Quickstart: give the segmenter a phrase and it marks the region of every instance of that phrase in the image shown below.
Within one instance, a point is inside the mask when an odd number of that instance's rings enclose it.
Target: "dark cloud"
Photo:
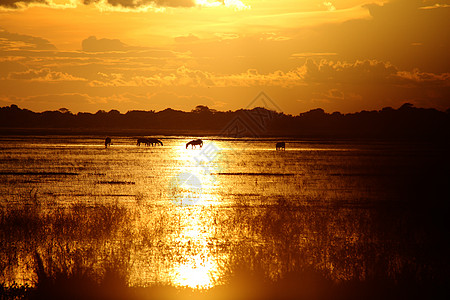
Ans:
[[[301,49],[301,51],[312,52],[327,49],[327,51],[339,53],[342,59],[376,59],[386,61],[390,61],[401,68],[410,69],[417,67],[422,70],[437,73],[445,72],[450,69],[450,46],[449,31],[445,29],[450,27],[450,7],[440,6],[436,7],[432,6],[439,1],[405,0],[393,0],[383,4],[371,4],[366,6],[370,13],[372,19],[360,20],[353,20],[337,25],[324,25],[316,30],[317,34],[315,38],[309,39],[305,46],[310,45],[311,49]],[[435,8],[423,9],[426,4]]]
[[[450,73],[442,73],[438,74],[421,71],[417,69],[410,71],[400,70],[398,67],[386,62],[371,60],[348,62],[343,62],[339,61],[335,62],[325,60],[317,61],[308,59],[303,66],[298,68],[298,72],[305,82],[325,83],[375,86],[384,85],[415,87],[420,87],[424,88],[433,87],[441,87],[446,91],[450,85]]]
[[[114,7],[121,7],[131,9],[147,6],[166,7],[191,7],[196,6],[195,0],[107,0],[106,3]],[[19,9],[27,6],[34,3],[45,4],[50,6],[50,3],[46,0],[0,0],[0,7],[8,9]],[[96,4],[97,3],[102,2],[102,0],[83,0],[83,4],[86,5]]]
[[[0,50],[8,50],[12,49],[16,50],[20,49],[21,50],[54,50],[57,48],[47,40],[39,37],[37,37],[8,32],[8,31],[0,29]]]
[[[398,70],[395,66],[385,62],[373,60],[369,60],[350,62],[335,62],[324,60],[318,62],[309,58],[302,68],[298,68],[303,74],[303,80],[310,82],[319,82],[324,83],[326,82],[356,84],[379,84],[394,83],[398,81],[396,77]]]
[[[195,0],[107,0],[106,2],[110,5],[115,7],[120,6],[126,8],[135,8],[152,5],[162,7],[192,7],[196,5]],[[84,0],[83,3],[87,5],[100,2],[102,0]]]
[[[45,0],[1,0],[0,3],[0,7],[2,7],[10,9],[18,9],[33,3],[46,4],[48,4],[49,3]]]

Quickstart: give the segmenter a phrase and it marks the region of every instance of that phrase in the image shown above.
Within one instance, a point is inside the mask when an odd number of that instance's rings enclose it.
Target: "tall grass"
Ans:
[[[99,204],[90,206],[80,203],[64,206],[31,194],[14,205],[4,206],[0,212],[1,293],[3,299],[148,299],[189,297],[211,299],[345,299],[416,298],[434,296],[443,291],[448,281],[448,261],[443,249],[437,249],[441,244],[439,234],[429,235],[436,228],[424,226],[419,221],[417,211],[400,204],[359,205],[316,202],[305,199],[293,199],[282,197],[250,204],[242,197],[230,208],[208,206],[178,207],[174,206],[162,207],[147,204],[141,199],[135,205]],[[138,276],[141,265],[151,268],[157,279],[160,261],[171,263],[182,261],[191,255],[197,254],[199,245],[195,240],[184,241],[169,239],[178,236],[191,225],[189,221],[194,215],[203,226],[208,252],[217,259],[227,257],[220,265],[221,276],[216,286],[208,291],[196,291],[188,289],[176,289],[160,278],[145,288],[134,286],[131,276]]]
[[[127,266],[131,249],[127,243],[129,226],[125,226],[130,219],[130,215],[128,210],[116,204],[110,205],[87,206],[80,204],[75,204],[68,207],[52,207],[53,203],[42,202],[34,195],[33,197],[21,199],[17,204],[2,208],[0,215],[1,255],[2,253],[1,278],[4,286],[14,286],[19,283],[14,280],[19,280],[21,284],[26,284],[36,287],[39,292],[47,292],[57,287],[62,287],[66,291],[68,285],[78,286],[90,283],[95,285],[114,282],[115,285],[127,286]],[[23,273],[18,278],[17,272]]]

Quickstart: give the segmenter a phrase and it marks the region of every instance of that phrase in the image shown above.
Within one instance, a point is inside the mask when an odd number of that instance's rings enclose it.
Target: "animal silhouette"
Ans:
[[[159,145],[163,146],[163,142],[155,138],[138,138],[137,140],[137,144],[139,147],[141,143],[145,144],[147,146],[152,146]]]
[[[196,148],[197,145],[199,145],[201,149],[203,145],[203,141],[200,139],[196,139],[191,141],[186,144],[186,149],[187,149],[189,145],[193,148]]]
[[[111,138],[110,137],[106,137],[105,140],[105,148],[106,148],[111,145]]]
[[[159,140],[155,138],[150,138],[148,139],[151,145],[151,146],[155,146],[159,145],[163,146],[163,145],[162,141]]]
[[[277,142],[276,145],[276,150],[285,150],[285,142]]]
[[[137,146],[139,146],[142,144],[140,143],[147,145],[145,146],[149,146],[150,145],[149,140],[148,138],[138,138],[137,141]]]

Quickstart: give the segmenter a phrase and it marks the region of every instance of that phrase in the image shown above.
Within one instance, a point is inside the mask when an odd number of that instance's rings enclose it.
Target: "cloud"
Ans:
[[[450,87],[450,73],[437,74],[426,72],[422,72],[416,68],[412,71],[398,71],[397,74],[398,77],[405,80],[405,82],[409,83],[424,84],[431,85],[446,86]]]
[[[338,55],[337,53],[329,52],[305,52],[301,53],[294,53],[290,56],[293,58],[303,58],[319,56],[321,57],[324,56],[334,56]]]
[[[94,4],[98,5],[107,6],[129,8],[135,9],[141,7],[192,7],[196,5],[196,1],[192,0],[140,0],[136,1],[132,0],[85,0],[82,2],[86,5]]]
[[[12,33],[0,28],[0,50],[8,51],[27,50],[54,50],[57,48],[47,40],[42,38],[14,33]]]
[[[215,36],[219,38],[221,40],[229,40],[238,39],[239,37],[239,35],[235,33],[215,33]]]
[[[323,2],[323,4],[327,9],[329,11],[335,11],[336,9],[334,5],[330,2]]]
[[[359,60],[352,62],[335,62],[327,60],[322,60],[318,62],[309,58],[304,65],[297,70],[302,74],[302,79],[307,82],[326,83],[324,82],[356,85],[361,84],[378,86],[381,85],[411,85],[424,87],[429,85],[442,86],[450,86],[450,73],[446,73],[436,74],[428,72],[422,72],[417,69],[410,71],[402,70],[390,63],[376,60]]]
[[[450,4],[443,4],[435,3],[437,4],[426,6],[420,7],[420,9],[430,9],[441,8],[441,7],[443,8],[450,7]]]
[[[272,32],[268,32],[266,33],[261,33],[259,40],[266,41],[286,41],[291,39],[290,37],[282,36],[279,35],[279,34]]]
[[[85,81],[85,79],[73,76],[69,74],[62,72],[56,71],[52,71],[46,67],[42,69],[38,70],[31,69],[23,72],[12,72],[8,75],[8,79],[13,80],[20,80],[41,81],[49,82],[58,81]]]
[[[323,84],[332,85],[340,84],[347,85],[386,86],[384,85],[443,86],[450,85],[450,73],[437,74],[420,72],[419,70],[409,71],[400,70],[395,66],[389,63],[375,60],[358,60],[353,62],[339,61],[335,62],[323,59],[319,61],[308,59],[303,65],[286,72],[279,70],[263,74],[255,69],[249,69],[245,72],[230,74],[219,74],[212,72],[190,68],[183,66],[171,72],[159,72],[152,75],[129,76],[125,74],[113,73],[109,74],[99,73],[97,79],[88,84],[94,87],[135,87],[139,86],[158,87],[172,87],[176,86],[193,87],[278,87],[288,88],[299,86]]]
[[[175,42],[180,43],[192,43],[196,42],[200,40],[200,38],[195,35],[191,33],[189,35],[183,36],[179,36],[174,38]]]
[[[93,80],[89,82],[89,86],[94,87],[135,87],[141,85],[139,84],[140,80],[139,79],[135,80],[131,80],[126,78],[127,77],[123,74],[117,73],[112,73],[108,74],[100,72],[98,72],[97,75],[97,79]]]
[[[83,0],[81,3],[85,5],[95,5],[100,8],[106,9],[108,6],[113,8],[115,7],[119,7],[136,9],[142,7],[193,7],[197,5],[195,0],[126,0]],[[32,5],[41,5],[56,8],[62,8],[67,6],[55,4],[52,0],[2,0],[0,3],[0,7],[8,9],[22,9]],[[76,5],[74,1],[73,0],[71,4],[74,8]]]
[[[382,60],[388,60],[403,68],[410,67],[418,67],[424,70],[435,72],[444,72],[450,69],[450,58],[449,54],[450,42],[447,31],[442,28],[450,28],[450,20],[449,16],[450,6],[436,6],[432,9],[423,9],[424,2],[431,5],[440,1],[404,0],[392,0],[382,4],[370,4],[365,6],[369,11],[372,18],[368,20],[357,20],[349,22],[335,28],[327,28],[326,35],[320,37],[325,41],[333,41],[335,51],[341,54],[356,57],[370,57]],[[414,46],[418,44],[422,45],[420,47]]]
[[[337,99],[344,99],[344,93],[341,91],[337,89],[331,89],[327,92],[327,96],[330,98]]]
[[[26,7],[32,4],[50,5],[50,3],[46,0],[2,0],[0,3],[0,7],[2,7],[8,9],[21,9]]]
[[[0,9],[7,10],[12,10],[23,9],[32,6],[45,6],[53,8],[75,8],[79,3],[83,5],[94,5],[101,11],[164,11],[164,8],[174,8],[205,7],[218,7],[220,6],[232,8],[238,10],[248,9],[251,7],[238,0],[83,0],[79,2],[72,0],[68,3],[64,4],[56,3],[51,0],[2,0],[0,3]]]
[[[250,9],[250,6],[243,3],[242,1],[238,0],[197,0],[195,1],[197,5],[197,6],[206,7],[214,7],[223,6],[233,8],[236,10],[243,10]]]
[[[298,69],[302,72],[304,80],[310,82],[334,82],[358,84],[366,84],[385,83],[390,82],[397,72],[397,68],[389,63],[373,60],[359,60],[352,62],[339,61],[335,62],[323,59],[318,62],[316,60],[308,59],[303,66]]]

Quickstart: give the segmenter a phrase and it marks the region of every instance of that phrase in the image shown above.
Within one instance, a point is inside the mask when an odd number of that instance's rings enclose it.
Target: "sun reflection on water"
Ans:
[[[219,278],[220,274],[218,261],[219,257],[213,255],[208,245],[215,231],[213,221],[205,216],[203,208],[218,203],[219,199],[215,195],[214,191],[216,183],[211,173],[217,171],[217,156],[212,156],[211,149],[219,151],[214,144],[212,149],[206,142],[202,149],[186,149],[182,147],[176,148],[177,159],[183,162],[178,170],[180,174],[175,179],[170,187],[172,191],[173,203],[178,206],[177,210],[180,220],[180,231],[173,239],[183,254],[181,259],[174,264],[169,276],[172,283],[177,286],[199,289],[207,289],[213,287]]]
[[[169,275],[172,284],[183,287],[187,287],[197,289],[208,289],[215,285],[220,276],[218,260],[221,258],[213,254],[210,247],[214,231],[214,225],[211,219],[204,215],[204,207],[200,205],[186,207],[179,207],[180,224],[180,231],[173,237],[173,241],[178,247],[178,251],[181,257],[174,263]]]
[[[212,260],[209,256],[205,257],[205,255],[208,255],[207,251],[202,251],[202,253],[189,257],[185,263],[177,265],[174,269],[172,273],[173,283],[178,286],[193,288],[198,289],[205,289],[210,288],[213,286],[217,276],[218,271],[218,267],[217,263]]]
[[[174,148],[174,159],[179,162],[176,167],[175,174],[168,187],[171,199],[175,203],[182,206],[189,205],[199,205],[217,203],[216,193],[214,191],[217,186],[216,177],[212,175],[220,171],[220,155],[221,151],[216,143],[205,141],[203,148],[190,149],[186,149],[183,143]]]

